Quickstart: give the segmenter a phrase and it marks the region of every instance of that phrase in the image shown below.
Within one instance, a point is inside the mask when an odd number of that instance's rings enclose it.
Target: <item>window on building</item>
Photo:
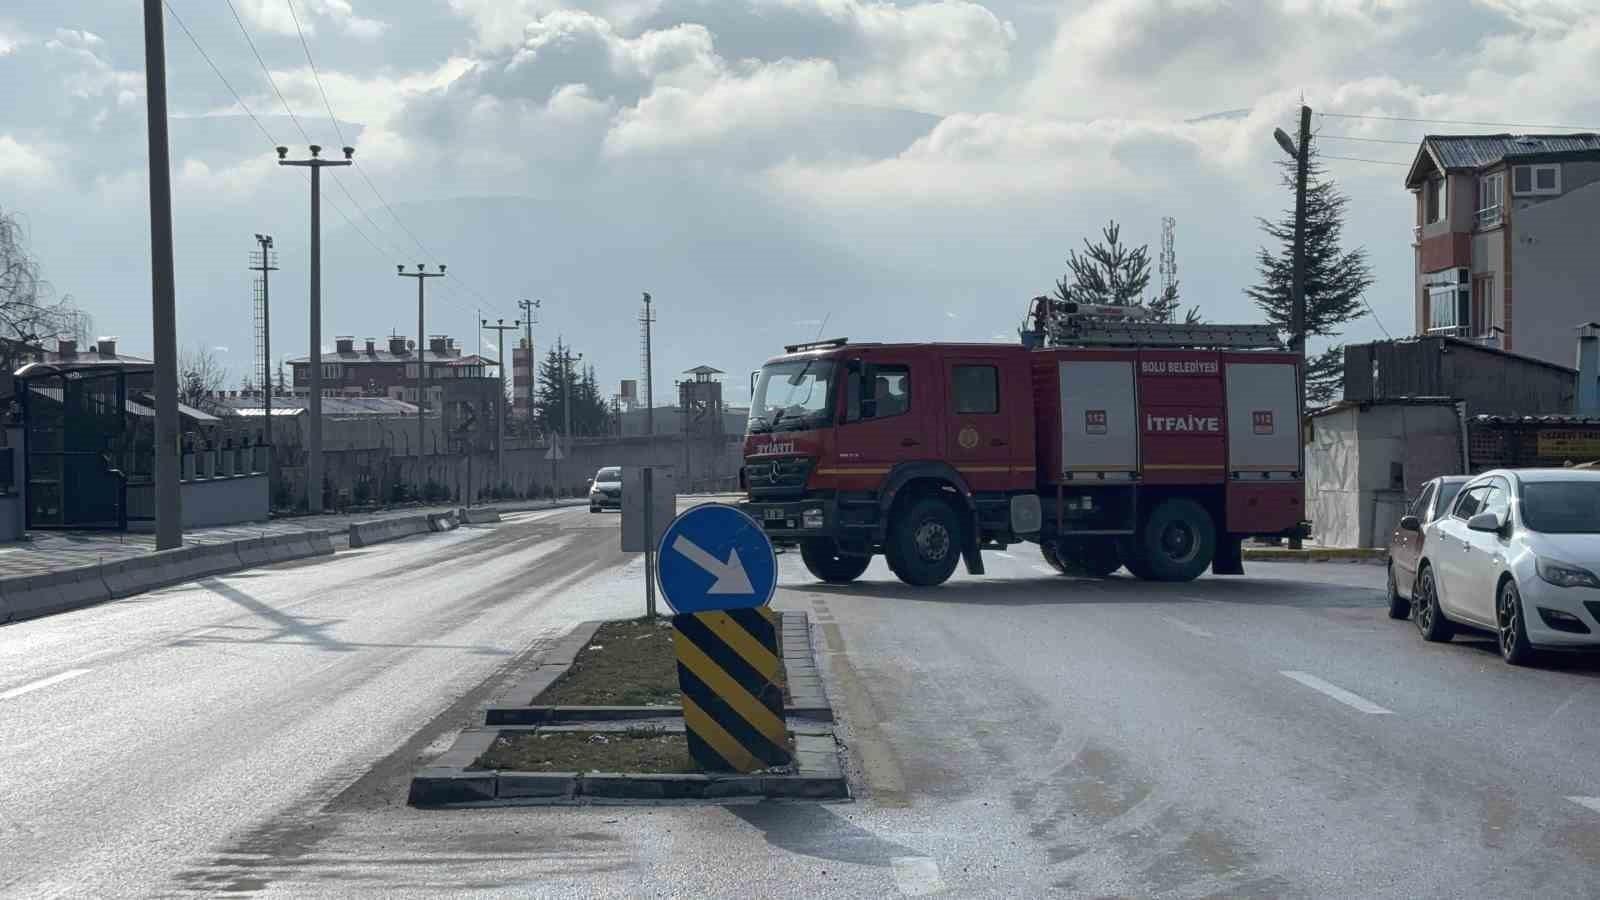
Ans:
[[[997,367],[990,365],[955,365],[952,369],[952,391],[956,414],[992,414],[998,412],[999,395]]]
[[[1513,170],[1513,194],[1518,195],[1547,195],[1560,193],[1560,166],[1555,164],[1515,166]]]
[[[1434,178],[1427,182],[1425,188],[1426,222],[1430,224],[1442,221],[1445,215],[1445,183],[1443,178]]]
[[[415,380],[418,376],[418,365],[414,363],[405,365],[405,378]]]
[[[1499,172],[1482,177],[1479,182],[1478,209],[1476,215],[1479,226],[1490,226],[1500,223],[1504,195],[1503,188],[1504,177],[1503,173]]]
[[[1495,278],[1493,274],[1479,275],[1473,279],[1471,317],[1470,324],[1470,334],[1477,336],[1489,335],[1493,323]]]
[[[1471,326],[1471,291],[1469,270],[1463,268],[1446,270],[1425,276],[1425,284],[1428,300],[1429,331],[1451,334],[1464,334]]]
[[[342,365],[335,363],[333,364],[322,364],[322,378],[326,380],[336,380],[341,378]]]

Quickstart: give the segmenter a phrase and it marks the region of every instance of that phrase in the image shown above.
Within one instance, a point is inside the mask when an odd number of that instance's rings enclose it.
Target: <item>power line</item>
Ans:
[[[1374,138],[1345,135],[1321,134],[1319,130],[1317,135],[1319,139],[1328,140],[1339,140],[1372,143],[1393,144],[1411,146],[1415,146],[1421,142],[1393,139]]]
[[[1343,156],[1323,154],[1317,154],[1318,160],[1338,160],[1405,167],[1411,164],[1407,162]]]
[[[269,83],[284,109],[303,138],[308,144],[313,142],[298,118],[293,111],[278,86],[269,68],[265,63],[249,32],[234,6],[232,0],[225,0],[239,28]]]
[[[347,145],[338,120],[333,110],[310,49],[295,8],[294,0],[285,0],[293,19],[302,48],[313,74],[317,88],[341,145]],[[356,167],[362,178],[394,220],[424,255],[437,257],[405,224],[394,211],[390,204],[357,162]],[[452,279],[453,283],[446,289],[452,292],[444,297],[459,303],[459,298],[453,297],[455,283],[459,284],[483,303],[495,309],[504,309],[501,305],[475,289],[471,284],[461,280],[458,275]],[[341,185],[341,189],[367,220],[376,229],[380,228],[357,200]]]
[[[241,97],[200,44],[192,32],[173,8],[169,0],[164,0],[164,5],[168,13],[180,27],[209,66],[232,96],[237,104],[250,118],[272,146],[276,146],[277,142],[256,115],[250,110]]]
[[[1352,119],[1356,119],[1479,127],[1531,129],[1547,129],[1581,131],[1594,131],[1598,129],[1585,126],[1494,122],[1440,119],[1369,114],[1357,114],[1326,112],[1318,112],[1321,116]]]
[[[1377,325],[1389,339],[1393,339],[1392,335],[1382,323],[1375,310],[1367,299],[1364,291],[1360,296],[1361,301],[1365,306]]]

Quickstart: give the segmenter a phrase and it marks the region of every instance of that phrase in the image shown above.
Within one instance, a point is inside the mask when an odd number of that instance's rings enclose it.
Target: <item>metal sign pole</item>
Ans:
[[[642,476],[644,495],[644,532],[646,537],[645,554],[646,596],[646,615],[653,619],[657,614],[655,587],[655,559],[653,519],[653,467],[643,467]]]

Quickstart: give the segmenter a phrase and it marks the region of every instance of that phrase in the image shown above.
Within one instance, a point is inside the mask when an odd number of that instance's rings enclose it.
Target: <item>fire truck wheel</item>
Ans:
[[[871,561],[870,556],[852,556],[839,554],[837,542],[827,538],[810,538],[801,542],[801,552],[802,560],[808,571],[821,581],[838,584],[850,583],[866,571]]]
[[[1138,536],[1137,549],[1142,550],[1142,565],[1149,570],[1148,579],[1162,581],[1189,581],[1203,573],[1213,559],[1216,542],[1215,528],[1209,513],[1199,504],[1189,499],[1174,498],[1165,501],[1152,510]]]
[[[1107,539],[1090,539],[1065,540],[1055,551],[1060,561],[1060,566],[1065,574],[1092,577],[1106,577],[1123,565],[1115,543]]]
[[[949,504],[937,497],[924,497],[913,501],[908,509],[892,526],[886,542],[885,555],[892,571],[906,584],[926,587],[940,585],[951,577],[960,559],[962,538],[960,522]]]
[[[1046,539],[1039,544],[1042,557],[1049,566],[1060,574],[1068,574],[1058,554],[1053,541]]]

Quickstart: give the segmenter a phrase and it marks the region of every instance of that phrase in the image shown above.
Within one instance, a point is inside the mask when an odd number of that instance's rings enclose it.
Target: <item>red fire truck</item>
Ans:
[[[984,573],[982,551],[1035,541],[1048,562],[1064,573],[1105,576],[1121,567],[1146,580],[1190,580],[1210,566],[1216,574],[1241,574],[1241,540],[1253,536],[1285,537],[1305,534],[1298,356],[1284,351],[1271,327],[1156,324],[1039,302],[1022,344],[858,344],[839,339],[790,346],[759,371],[744,448],[747,509],[778,543],[798,547],[809,572],[837,584],[857,579],[877,552],[908,585],[931,586],[947,581],[961,560],[972,574]]]

